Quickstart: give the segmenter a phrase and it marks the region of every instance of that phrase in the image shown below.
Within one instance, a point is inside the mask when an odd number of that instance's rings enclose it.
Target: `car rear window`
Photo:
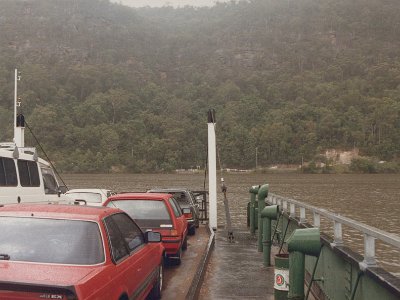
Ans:
[[[182,202],[183,203],[188,203],[188,200],[185,194],[186,193],[180,192],[176,193],[173,194],[173,195],[176,200],[180,203]]]
[[[98,224],[94,222],[73,220],[36,218],[10,217],[0,217],[0,253],[8,255],[11,261],[17,261],[62,264],[85,265],[91,265],[101,263],[105,260],[102,240]]]
[[[165,203],[164,201],[152,200],[114,200],[109,202],[107,206],[112,207],[116,207],[126,212],[131,218],[135,220],[140,227],[145,229],[148,228],[163,228],[161,227],[172,228],[172,223],[171,218]]]
[[[66,195],[74,200],[86,200],[87,202],[96,203],[101,203],[102,201],[102,197],[100,193],[86,192],[74,192],[70,193],[66,193]]]

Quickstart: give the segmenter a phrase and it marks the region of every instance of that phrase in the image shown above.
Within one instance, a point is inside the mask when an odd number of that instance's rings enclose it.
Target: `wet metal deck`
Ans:
[[[177,266],[169,265],[165,267],[164,278],[164,285],[162,293],[162,300],[175,300],[186,299],[190,289],[196,279],[197,272],[202,262],[202,257],[206,251],[209,240],[209,234],[207,228],[204,226],[200,226],[196,231],[196,235],[188,237],[188,249],[183,252],[182,261],[181,265]]]
[[[274,267],[263,267],[263,261],[262,254],[257,251],[256,237],[250,235],[247,228],[234,230],[235,243],[229,243],[227,240],[227,232],[222,229],[217,229],[215,244],[207,269],[200,293],[199,299],[203,300],[216,299],[214,300],[243,299],[274,299],[274,291],[273,287],[274,279]]]

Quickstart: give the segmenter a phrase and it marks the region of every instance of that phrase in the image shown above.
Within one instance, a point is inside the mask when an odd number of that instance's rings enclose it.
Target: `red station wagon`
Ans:
[[[154,232],[143,233],[133,220],[124,212],[116,209],[100,207],[61,205],[19,205],[0,206],[0,299],[14,300],[29,299],[54,299],[77,300],[102,299],[106,300],[145,299],[148,295],[153,298],[160,298],[163,274],[162,261],[164,249],[160,242],[161,234]]]
[[[172,258],[175,263],[179,264],[181,261],[182,250],[187,250],[187,221],[182,211],[179,205],[172,195],[168,194],[146,193],[126,193],[119,194],[109,197],[103,205],[105,206],[118,208],[124,211],[134,219],[143,231],[150,231],[154,230],[161,233],[162,237],[162,242],[165,248],[166,258]]]

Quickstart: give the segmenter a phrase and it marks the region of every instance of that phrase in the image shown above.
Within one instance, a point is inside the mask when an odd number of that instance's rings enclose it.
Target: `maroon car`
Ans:
[[[162,237],[162,242],[165,248],[166,258],[173,259],[172,261],[179,264],[181,261],[182,250],[186,250],[187,246],[187,221],[183,213],[189,213],[190,209],[181,209],[179,205],[172,195],[168,194],[146,193],[124,193],[109,197],[103,205],[105,206],[118,208],[124,211],[134,219],[143,231],[156,231],[161,233]]]

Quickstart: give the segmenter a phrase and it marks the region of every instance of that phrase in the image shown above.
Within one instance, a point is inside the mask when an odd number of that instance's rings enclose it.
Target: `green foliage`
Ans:
[[[400,163],[398,162],[381,162],[383,163],[378,163],[376,167],[376,171],[379,173],[399,173],[400,171]]]
[[[326,148],[350,149],[357,147],[363,155],[372,156],[387,161],[394,161],[400,157],[400,28],[398,24],[400,5],[399,0],[343,0],[299,1],[261,0],[220,3],[211,8],[154,8],[132,9],[103,0],[23,0],[1,0],[0,7],[2,12],[0,38],[0,140],[12,140],[13,71],[16,66],[23,73],[18,93],[22,99],[22,108],[28,123],[62,171],[79,172],[108,172],[117,170],[136,172],[160,172],[206,164],[206,112],[210,107],[217,110],[217,139],[221,161],[224,167],[251,168],[255,165],[255,150],[257,146],[259,166],[282,163],[299,165],[302,160],[309,161]],[[395,172],[399,168],[397,163],[377,164],[356,160],[350,169],[357,172]],[[328,163],[321,171],[310,167],[310,172],[332,172]],[[27,142],[34,143],[27,132]]]
[[[391,162],[379,161],[379,162],[374,160],[363,158],[359,158],[357,159],[353,159],[350,166],[350,170],[354,172],[361,173],[396,173],[400,172],[400,163],[395,161]]]
[[[376,162],[375,164],[372,160],[364,158],[358,158],[352,160],[350,166],[350,170],[357,173],[375,173],[377,172],[376,167]]]
[[[302,172],[305,173],[309,173],[313,174],[321,172],[320,171],[320,170],[317,166],[315,162],[316,161],[311,161],[309,164],[302,167]]]

